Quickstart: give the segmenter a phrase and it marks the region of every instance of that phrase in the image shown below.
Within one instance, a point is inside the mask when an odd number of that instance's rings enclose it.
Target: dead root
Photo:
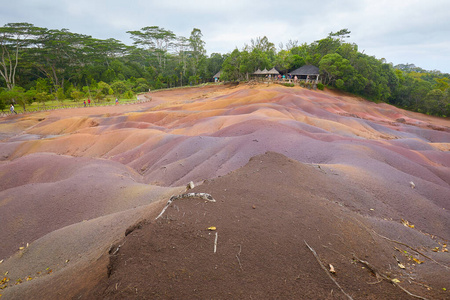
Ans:
[[[304,240],[304,242],[309,249],[313,254],[317,261],[321,267],[325,272],[328,276],[335,284],[341,291],[344,295],[345,295],[350,299],[354,299],[349,295],[348,295],[338,283],[330,274],[326,267],[323,264],[317,254],[315,250]]]
[[[373,233],[379,237],[394,243],[396,243],[400,245],[402,245],[414,251],[424,257],[443,267],[447,269],[450,269],[450,267],[444,264],[437,261],[429,256],[405,243],[395,240],[389,238],[380,234],[374,230],[369,228],[362,223],[361,221],[357,220],[356,221],[370,233]]]

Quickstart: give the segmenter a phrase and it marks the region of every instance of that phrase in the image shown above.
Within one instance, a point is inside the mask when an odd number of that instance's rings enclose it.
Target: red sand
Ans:
[[[400,110],[385,104],[377,104],[335,93],[265,85],[233,87],[219,85],[151,93],[152,101],[140,104],[65,110],[3,118],[0,122],[0,229],[0,273],[11,279],[0,292],[2,299],[109,298],[121,299],[128,298],[345,298],[344,294],[322,269],[304,241],[314,248],[324,265],[333,264],[338,272],[333,276],[345,292],[357,299],[408,299],[408,294],[386,280],[380,280],[380,275],[400,280],[399,285],[414,294],[433,299],[447,298],[450,287],[450,253],[444,252],[450,236],[450,121]],[[194,190],[211,194],[219,201],[213,204],[189,199],[174,203],[159,222],[152,221],[170,196],[181,192],[189,181],[201,184]],[[210,226],[218,226],[218,253],[212,253],[212,234],[204,229]],[[379,277],[374,277],[362,263],[354,260],[353,254],[376,267]],[[124,238],[125,229],[144,219],[141,227]],[[107,254],[112,244],[123,245],[115,255]],[[398,268],[397,258],[406,268]]]

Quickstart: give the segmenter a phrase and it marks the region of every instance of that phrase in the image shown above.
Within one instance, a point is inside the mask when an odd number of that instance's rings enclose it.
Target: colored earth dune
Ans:
[[[414,298],[390,282],[373,284],[367,282],[382,280],[381,275],[400,280],[399,285],[414,295],[439,299],[450,297],[445,289],[450,289],[450,254],[446,251],[450,233],[450,120],[406,111],[383,103],[376,103],[341,93],[262,84],[242,84],[237,86],[219,85],[158,91],[139,97],[152,100],[137,104],[108,107],[91,107],[9,116],[0,120],[0,273],[10,283],[2,282],[0,293],[6,298],[53,299],[62,293],[68,297],[125,299],[140,293],[172,297],[214,298],[261,297],[328,297],[333,287],[336,298],[345,297],[343,291],[356,298],[387,297],[394,299]],[[201,266],[195,265],[196,272],[182,282],[203,287],[215,284],[205,279],[209,267],[220,264],[228,268],[222,275],[222,285],[235,293],[226,297],[220,289],[198,288],[195,293],[178,281],[171,289],[162,281],[157,285],[145,284],[134,278],[137,291],[119,287],[136,269],[123,269],[109,252],[123,244],[122,254],[130,259],[147,251],[133,252],[140,232],[148,232],[149,243],[169,244],[182,241],[175,235],[191,233],[202,222],[210,222],[209,226],[216,226],[219,238],[218,255],[198,253],[190,247],[197,242],[188,236],[185,252],[191,251],[192,262],[176,262],[188,270],[203,257],[208,257]],[[205,205],[203,200],[187,200],[169,208],[165,219],[153,221],[171,196],[183,193],[190,180],[196,184],[194,191],[210,193],[219,202]],[[336,281],[342,283],[340,290],[321,268],[319,261],[337,266]],[[152,275],[165,271],[169,281],[170,267],[148,259],[154,266]],[[259,269],[257,261],[272,261],[270,272]],[[377,274],[369,275],[363,261],[375,266]],[[304,242],[318,251],[318,262]],[[125,237],[126,228],[140,228],[131,234]],[[243,276],[243,284],[234,283],[235,276]],[[205,216],[195,214],[196,209],[205,209]],[[252,277],[269,284],[255,285]],[[296,258],[292,244],[303,254]],[[275,282],[282,276],[288,286]],[[160,253],[152,252],[145,257],[159,257]],[[244,251],[254,246],[252,257]],[[353,280],[351,274],[368,278]],[[116,273],[107,271],[107,265],[113,266]],[[170,233],[174,240],[168,239],[164,232]],[[291,258],[290,263],[279,258]],[[292,269],[293,262],[300,267]]]

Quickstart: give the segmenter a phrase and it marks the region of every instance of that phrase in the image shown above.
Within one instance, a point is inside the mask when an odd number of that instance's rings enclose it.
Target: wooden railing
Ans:
[[[83,103],[69,104],[63,104],[51,106],[42,105],[36,107],[28,108],[25,110],[19,107],[15,111],[15,113],[11,113],[9,110],[9,107],[7,107],[7,110],[2,110],[0,113],[0,117],[4,117],[16,114],[26,114],[40,112],[50,111],[64,109],[80,108],[87,107],[95,107],[112,106],[116,106],[115,100],[108,102],[91,102],[91,104],[86,104],[86,107]],[[151,97],[145,96],[143,98],[135,101],[123,102],[119,102],[117,105],[128,105],[147,102],[151,100]]]

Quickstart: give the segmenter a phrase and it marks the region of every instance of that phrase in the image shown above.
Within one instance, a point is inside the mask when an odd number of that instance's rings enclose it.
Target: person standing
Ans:
[[[14,107],[13,104],[11,104],[10,109],[11,115],[13,113],[17,114],[17,112],[16,112]]]
[[[88,98],[88,104],[90,107],[91,102],[90,98]]]

